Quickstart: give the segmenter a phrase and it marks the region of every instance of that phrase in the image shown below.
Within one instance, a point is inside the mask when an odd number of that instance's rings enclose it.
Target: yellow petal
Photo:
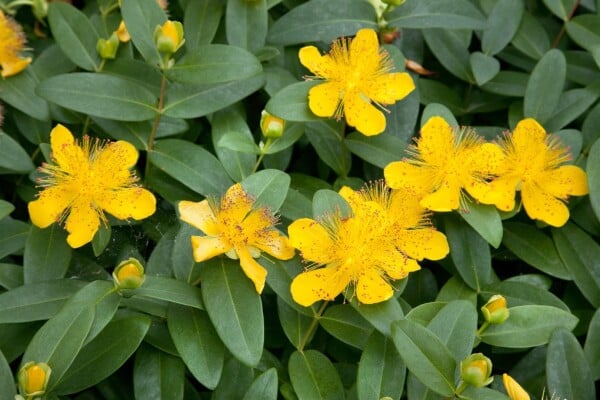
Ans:
[[[522,149],[526,151],[532,151],[531,146],[536,143],[543,144],[545,148],[545,141],[547,134],[544,128],[533,118],[528,118],[520,121],[515,128],[511,136],[512,142],[517,149]]]
[[[70,212],[65,224],[65,228],[69,233],[67,240],[68,244],[73,248],[78,248],[88,243],[92,240],[100,225],[100,221],[98,212],[89,201],[83,200],[76,200],[70,209]]]
[[[304,272],[295,277],[291,284],[290,291],[295,302],[303,306],[307,307],[320,300],[332,300],[344,290],[351,280],[351,276],[342,272],[340,268],[327,266],[326,267]]]
[[[27,57],[29,58],[20,58],[18,57],[13,59],[4,61],[0,63],[1,67],[0,75],[4,78],[15,75],[19,73],[25,69],[31,62],[33,58]]]
[[[361,274],[356,285],[356,292],[358,300],[362,303],[367,304],[373,304],[385,301],[392,297],[393,293],[393,289],[385,279],[374,269],[368,269]]]
[[[503,177],[502,176],[490,182],[487,186],[487,190],[482,189],[471,194],[480,202],[494,205],[499,209],[507,212],[513,210],[515,206],[515,195],[516,189],[520,181],[519,178],[507,176]]]
[[[119,25],[118,29],[115,31],[120,42],[121,42],[125,43],[130,41],[131,37],[127,29],[124,21],[122,20]]]
[[[373,29],[360,29],[352,40],[350,46],[350,62],[354,69],[355,68],[361,69],[368,74],[372,74],[376,72],[381,61],[381,57],[379,53],[379,44],[377,34]]]
[[[508,375],[509,374],[504,373],[502,377],[504,386],[510,399],[513,400],[530,400],[530,397],[527,393],[518,383],[518,382]]]
[[[446,237],[443,233],[431,228],[424,228],[422,229],[404,230],[398,233],[397,238],[397,242],[398,248],[410,257],[419,260],[427,259],[434,260],[439,260],[444,258],[449,252],[449,245]]]
[[[478,146],[471,152],[470,157],[472,164],[470,167],[474,170],[487,175],[497,175],[501,173],[506,157],[502,149],[498,144],[487,142]]]
[[[374,101],[381,104],[392,104],[404,98],[415,89],[415,85],[411,77],[408,73],[387,73],[389,74],[379,75],[374,79],[367,82],[362,88],[365,94]]]
[[[106,211],[117,218],[122,220],[132,218],[136,220],[140,220],[151,216],[156,211],[156,200],[153,194],[147,190],[140,187],[131,187],[118,190],[108,190],[96,200],[99,206]]]
[[[259,264],[250,254],[247,248],[243,247],[235,249],[240,259],[240,263],[243,270],[247,277],[254,283],[257,293],[261,294],[265,284],[267,273],[266,269]]]
[[[358,131],[367,136],[377,135],[383,132],[386,126],[386,119],[383,113],[370,103],[369,99],[357,92],[352,91],[344,95],[344,100],[343,104],[344,108],[344,113],[348,125],[355,127]]]
[[[341,89],[338,83],[326,82],[311,88],[309,92],[309,108],[314,114],[320,117],[331,117],[335,115],[341,100]]]
[[[405,161],[398,161],[388,164],[384,169],[384,175],[387,185],[393,189],[399,189],[405,191],[411,192],[419,196],[432,190],[432,177],[430,172],[426,169]]]
[[[75,198],[75,193],[69,190],[68,186],[62,185],[49,187],[42,191],[37,199],[29,203],[28,206],[29,213],[32,223],[38,227],[45,228],[53,223],[58,221],[65,210]]]
[[[76,144],[73,136],[69,130],[62,125],[58,124],[50,133],[50,138],[52,154],[52,157],[64,172],[71,175],[81,175],[84,171],[89,170],[90,166],[88,155],[84,153],[81,147]]]
[[[197,262],[201,262],[225,253],[231,250],[232,246],[220,237],[206,236],[192,236],[191,238],[194,260]]]
[[[460,195],[461,189],[451,177],[449,177],[445,180],[444,180],[437,190],[421,199],[421,205],[430,210],[440,212],[446,212],[458,209],[460,205]]]
[[[314,46],[304,46],[299,51],[299,59],[302,64],[313,73],[319,77],[328,78],[329,76],[328,72],[331,67],[331,60],[329,56],[325,56],[320,53],[318,49]]]
[[[134,146],[127,142],[123,141],[119,141],[109,143],[98,152],[95,158],[92,162],[92,175],[102,183],[104,187],[111,188],[117,188],[125,186],[131,182],[131,173],[129,169],[136,164],[138,157],[138,153]]]
[[[426,210],[420,203],[421,198],[412,191],[401,189],[395,189],[391,192],[389,211],[390,209],[390,215],[396,225],[405,228],[412,228],[422,222]]]
[[[181,220],[190,224],[210,236],[218,236],[220,233],[220,229],[208,200],[204,200],[200,202],[182,201],[178,203],[179,216]]]
[[[420,138],[418,141],[418,148],[421,158],[430,164],[437,165],[441,165],[445,164],[446,159],[454,153],[455,139],[452,128],[444,118],[438,116],[434,116],[429,119],[421,129],[420,134]]]
[[[383,270],[389,277],[395,280],[405,278],[409,273],[420,269],[420,267],[416,260],[409,257],[396,249],[393,251],[383,252],[379,252],[380,257],[377,261],[377,266]]]
[[[557,227],[563,226],[567,221],[569,217],[569,211],[565,204],[534,183],[527,183],[523,182],[521,190],[522,203],[528,215],[532,219],[537,219],[543,221],[552,226]]]
[[[320,264],[327,264],[333,259],[333,242],[324,227],[312,219],[305,218],[294,221],[288,228],[289,243],[301,252],[302,257],[307,260]]]
[[[226,225],[235,226],[235,224],[241,223],[246,216],[251,212],[254,200],[243,188],[238,182],[229,188],[221,200],[219,212],[217,218],[222,221]]]
[[[573,165],[565,165],[555,169],[545,171],[541,176],[537,177],[536,181],[541,188],[555,197],[565,199],[572,195],[581,196],[588,193],[587,177],[585,172],[580,167]]]
[[[272,256],[281,260],[288,260],[295,256],[295,250],[289,242],[288,238],[276,230],[268,230],[270,231],[263,232],[258,240],[250,244],[266,252]]]

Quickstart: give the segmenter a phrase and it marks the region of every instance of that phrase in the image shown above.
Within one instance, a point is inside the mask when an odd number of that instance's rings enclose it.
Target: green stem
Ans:
[[[566,31],[565,24],[562,25],[561,29],[555,38],[552,44],[552,48],[556,48],[560,42]],[[578,7],[580,3],[580,0],[576,0],[566,19],[565,23],[571,20]]]
[[[458,387],[457,387],[455,391],[455,395],[459,395],[467,388],[468,384],[461,380]]]
[[[251,173],[255,173],[260,165],[262,161],[267,153],[266,153],[272,144],[273,143],[273,139],[271,138],[267,138],[267,140],[263,147],[255,165]]]
[[[479,338],[483,332],[487,329],[490,324],[486,321],[487,322],[484,322],[478,330],[477,329],[476,336]]]
[[[26,5],[30,6],[34,5],[32,0],[16,0],[4,5],[5,10],[11,13],[13,9],[18,6],[22,6]]]
[[[318,311],[315,315],[313,319],[309,328],[303,337],[299,347],[298,346],[298,351],[302,352],[308,341],[311,336],[317,327],[319,320],[326,308],[329,302],[328,301],[324,301]]]
[[[156,114],[153,123],[152,129],[150,133],[147,145],[147,150],[148,152],[152,150],[154,146],[155,137],[157,132],[158,127],[162,114],[164,106],[164,101],[166,89],[166,85],[167,81],[165,72],[163,71],[159,96]],[[146,160],[145,174],[144,177],[148,175],[150,163]]]
[[[341,159],[342,165],[342,173],[341,177],[345,180],[348,176],[348,173],[349,167],[347,164],[347,158],[348,150],[345,144],[345,135],[346,123],[345,121],[341,124],[340,137],[341,155],[342,161]]]

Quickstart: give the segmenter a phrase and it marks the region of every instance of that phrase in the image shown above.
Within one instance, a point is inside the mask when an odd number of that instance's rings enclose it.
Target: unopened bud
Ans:
[[[44,395],[51,373],[51,369],[46,363],[36,363],[32,361],[23,365],[18,374],[18,382],[20,394],[26,397],[39,396]]]
[[[162,26],[157,26],[154,33],[154,41],[159,52],[163,53],[172,54],[176,52],[184,43],[183,31],[183,27],[180,22],[167,20]]]
[[[114,270],[112,275],[116,286],[120,289],[136,289],[142,286],[145,279],[144,268],[136,258],[131,258],[120,263]]]
[[[511,400],[530,400],[530,396],[528,394],[519,384],[519,383],[510,376],[505,373],[502,375],[503,383],[504,387],[508,395]]]
[[[393,6],[398,6],[404,3],[407,0],[382,0],[383,3]]]
[[[507,307],[507,303],[505,298],[501,295],[493,295],[488,301],[485,305],[480,308],[483,314],[485,321],[491,324],[500,324],[504,322],[508,319],[510,313]]]
[[[46,0],[33,0],[32,3],[32,11],[36,19],[40,20],[40,21],[46,17],[48,13],[48,1]]]
[[[492,368],[491,360],[481,353],[475,353],[464,359],[460,364],[461,377],[464,382],[475,387],[482,387],[491,383],[493,379],[491,376]]]
[[[116,55],[119,45],[119,39],[117,33],[113,32],[111,36],[107,39],[102,38],[98,39],[96,48],[99,55],[104,59],[115,59]]]
[[[261,130],[264,136],[268,138],[275,139],[280,138],[283,134],[285,127],[285,120],[272,115],[267,112],[263,110],[261,116],[260,124]]]
[[[131,37],[127,29],[124,21],[122,20],[119,25],[119,26],[115,32],[120,42],[121,42],[125,43],[130,41]]]

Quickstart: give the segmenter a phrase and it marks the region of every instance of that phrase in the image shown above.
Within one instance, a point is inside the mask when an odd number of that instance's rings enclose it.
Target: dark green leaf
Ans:
[[[277,299],[277,307],[280,324],[287,338],[297,349],[309,342],[314,334],[314,330],[312,328],[314,321],[317,317],[311,317],[300,312],[295,308],[291,307],[288,303],[279,296]]]
[[[374,328],[384,335],[389,337],[391,334],[391,323],[404,318],[404,314],[400,305],[395,298],[391,298],[387,301],[374,304],[359,304],[356,299],[351,299],[351,304],[360,315],[372,324]]]
[[[23,262],[24,282],[28,284],[56,279],[60,279],[64,277],[70,264],[72,251],[71,247],[66,243],[66,232],[59,225],[55,224],[48,228],[42,229],[32,226],[26,243]]]
[[[267,33],[268,23],[268,19],[267,4],[266,0],[257,0],[250,2],[242,0],[228,0],[227,5],[225,18],[226,34],[227,40],[229,44],[240,47],[249,51],[255,52],[264,46]]]
[[[501,282],[495,283],[487,286],[479,293],[485,302],[492,296],[498,294],[502,295],[506,298],[508,306],[512,307],[524,305],[547,305],[562,309],[569,312],[569,308],[557,297],[546,289],[542,288],[523,282],[506,280]]]
[[[525,95],[525,91],[529,75],[525,73],[512,71],[500,71],[495,77],[481,86],[482,89],[489,92],[506,96],[518,97],[522,97]]]
[[[361,400],[378,400],[386,396],[396,399],[400,399],[403,390],[406,373],[406,368],[393,343],[390,339],[375,331],[369,338],[360,359],[356,380],[358,397]]]
[[[468,205],[463,210],[462,208],[458,211],[462,218],[486,240],[491,245],[496,248],[498,248],[502,240],[503,232],[502,222],[499,214],[497,210],[494,206],[485,205],[471,201],[468,201]]]
[[[594,142],[589,151],[586,169],[589,188],[589,196],[591,204],[597,219],[600,219],[600,138]]]
[[[342,305],[333,305],[328,307],[324,314],[319,320],[322,327],[335,338],[359,349],[363,349],[365,347],[367,340],[373,331],[373,327],[356,311],[348,304]]]
[[[549,35],[541,22],[531,14],[526,11],[523,14],[519,28],[513,39],[512,44],[524,54],[537,60],[541,59],[544,55],[549,50],[551,45]]]
[[[584,352],[592,373],[592,378],[596,380],[600,379],[600,308],[594,314],[589,324],[588,330],[584,346]]]
[[[430,29],[423,29],[423,34],[427,44],[435,56],[445,68],[458,78],[468,82],[474,82],[475,80],[469,67],[469,60],[468,41],[464,39],[466,34],[470,39],[470,32],[458,30]],[[400,10],[405,7],[399,7]]]
[[[200,231],[195,227],[185,222],[181,222],[179,231],[173,240],[173,245],[168,263],[176,279],[187,283],[192,284],[198,280],[199,270],[200,264],[195,262],[193,255],[193,251],[191,241],[190,239],[192,235],[200,235]]]
[[[0,398],[7,399],[12,399],[16,396],[15,383],[15,379],[12,374],[9,364],[4,356],[0,350]]]
[[[524,117],[531,117],[536,119],[540,124],[544,124],[552,117],[562,95],[566,77],[566,60],[563,53],[560,50],[554,49],[547,52],[536,65],[532,72],[527,85],[524,100]]]
[[[316,121],[321,119],[311,112],[308,105],[308,93],[311,88],[323,82],[316,80],[311,81],[297,82],[286,86],[278,91],[266,104],[265,109],[271,114],[287,121]]]
[[[300,399],[329,400],[343,400],[345,396],[341,380],[335,368],[327,357],[321,353],[315,350],[308,350],[304,352],[295,352],[291,355],[288,366],[290,379],[296,393]]]
[[[206,262],[201,271],[202,289],[203,299],[208,313],[219,336],[225,345],[237,359],[249,366],[257,366],[263,350],[264,336],[264,325],[261,299],[252,282],[243,272],[237,260],[232,260],[219,257]]]
[[[580,4],[575,0],[543,0],[544,3],[552,12],[554,14],[566,22],[572,17],[571,12],[573,8],[578,6]]]
[[[427,326],[429,330],[438,336],[451,353],[458,363],[470,354],[474,345],[477,326],[477,313],[473,304],[464,300],[456,300],[448,303],[436,314]]]
[[[342,217],[351,215],[351,208],[344,198],[336,192],[328,189],[323,189],[316,192],[313,198],[313,218],[318,218],[330,215],[336,215],[338,212]]]
[[[27,173],[31,171],[35,168],[29,156],[19,143],[10,136],[0,130],[0,168],[7,170],[8,173]]]
[[[150,276],[146,276],[144,283],[141,287],[135,290],[134,295],[184,305],[199,309],[205,308],[202,302],[200,289],[185,282],[169,278]]]
[[[39,83],[39,79],[30,68],[15,76],[9,78],[11,79],[0,79],[0,99],[14,107],[25,114],[39,120],[46,120],[50,119],[48,103],[36,94],[36,89]]]
[[[180,359],[149,346],[141,346],[136,353],[133,376],[134,390],[136,399],[161,399],[182,400],[184,395],[185,366]]]
[[[23,278],[23,268],[21,265],[2,263],[0,263],[0,286],[10,290],[18,287],[24,285]]]
[[[492,79],[499,73],[500,69],[500,65],[499,61],[495,58],[489,55],[479,52],[475,52],[470,54],[469,60],[470,66],[474,76],[476,82],[478,86],[481,86],[488,82]]]
[[[545,129],[549,132],[556,132],[566,126],[584,113],[598,98],[598,94],[591,90],[586,88],[579,88],[566,91],[562,94],[552,116],[548,119],[544,125]]]
[[[471,29],[481,29],[485,28],[485,18],[475,6],[471,2],[464,0],[407,0],[402,6],[398,7],[386,16],[390,26],[395,27],[420,29],[425,28]]]
[[[345,138],[344,142],[350,151],[366,161],[383,169],[388,164],[394,161],[400,160],[404,155],[404,151],[407,145],[405,141],[394,136],[385,134],[368,137],[357,132],[353,132]]]
[[[276,400],[278,391],[278,378],[276,368],[271,368],[258,376],[254,381],[244,396],[243,400],[252,400],[256,399],[271,400]]]
[[[223,13],[223,3],[211,0],[196,0],[194,1],[189,1],[185,9],[183,25],[184,29],[185,44],[188,49],[193,50],[201,45],[211,43],[215,35],[220,22],[221,17]]]
[[[488,16],[487,24],[486,28],[483,32],[481,45],[484,53],[489,56],[495,55],[508,45],[518,30],[524,10],[524,6],[522,0],[505,0],[496,3]]]
[[[268,207],[273,212],[277,212],[285,200],[291,180],[288,174],[278,170],[272,169],[265,169],[246,177],[241,183],[244,189],[253,196],[255,200],[255,204]]]
[[[349,151],[342,149],[343,142],[339,132],[340,125],[334,121],[321,121],[317,122],[310,122],[306,124],[306,129],[305,134],[308,139],[315,149],[320,159],[324,162],[339,175],[346,176],[350,170],[351,162],[351,155]]]
[[[135,46],[147,62],[155,66],[160,64],[161,60],[161,56],[157,49],[153,38],[156,27],[165,23],[167,19],[165,12],[160,8],[157,2],[152,2],[144,0],[128,0],[123,2],[121,8],[121,12],[132,41]]]

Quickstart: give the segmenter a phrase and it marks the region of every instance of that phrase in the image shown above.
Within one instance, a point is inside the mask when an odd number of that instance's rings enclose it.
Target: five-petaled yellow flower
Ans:
[[[4,78],[17,74],[26,68],[31,62],[31,58],[25,58],[20,55],[24,48],[26,42],[24,34],[20,25],[6,15],[0,9],[0,75]]]
[[[393,64],[388,53],[379,47],[377,33],[370,29],[360,29],[354,39],[342,38],[334,42],[329,53],[322,56],[315,46],[307,46],[300,49],[299,58],[302,64],[315,74],[315,77],[327,81],[310,89],[309,94],[309,107],[314,114],[321,117],[335,117],[339,120],[344,114],[348,124],[367,136],[380,134],[384,131],[386,124],[385,115],[371,103],[381,106],[392,104],[408,95],[416,86],[408,73],[392,73]]]
[[[569,211],[564,201],[571,195],[580,196],[588,193],[588,189],[586,173],[580,168],[574,165],[562,165],[570,159],[570,154],[567,147],[562,145],[556,137],[548,135],[542,126],[533,119],[529,118],[519,122],[512,134],[507,134],[500,143],[505,157],[498,172],[498,177],[490,183],[489,190],[479,200],[487,204],[495,204],[500,210],[509,211],[515,207],[515,191],[520,189],[522,203],[529,218],[540,220],[554,227],[561,227],[566,223],[569,217]]]
[[[277,221],[272,212],[267,207],[257,207],[253,197],[238,183],[229,188],[218,204],[210,198],[199,202],[181,201],[178,206],[181,219],[201,230],[206,236],[192,236],[193,255],[196,262],[204,261],[219,255],[224,254],[233,259],[239,259],[242,268],[247,277],[252,280],[258,293],[262,292],[268,272],[254,259],[260,257],[262,251],[282,260],[291,259],[296,251],[290,245],[287,237],[274,228]]]
[[[394,293],[389,281],[405,278],[408,273],[421,268],[417,262],[425,258],[435,260],[443,259],[449,251],[446,237],[431,226],[417,200],[409,194],[390,190],[382,184],[375,184],[357,192],[345,186],[339,193],[351,206],[352,216],[344,218],[338,213],[325,216],[323,220],[317,221],[305,218],[293,222],[288,229],[291,244],[300,250],[302,258],[311,264],[306,271],[296,276],[291,285],[292,298],[300,305],[308,306],[319,300],[332,300],[352,283],[358,300],[366,305],[388,300]]]
[[[456,210],[461,206],[461,200],[465,191],[477,200],[488,191],[487,182],[495,173],[502,161],[503,157],[501,148],[493,143],[486,143],[471,130],[456,131],[441,117],[436,116],[429,119],[421,130],[420,136],[415,145],[411,145],[408,151],[412,158],[388,164],[384,170],[386,182],[391,188],[411,191],[421,198],[421,205],[429,210],[441,212]]]
[[[92,240],[99,227],[101,219],[106,224],[105,211],[120,219],[133,218],[137,220],[143,219],[155,213],[156,200],[152,193],[136,185],[138,178],[130,170],[137,162],[138,152],[130,143],[122,141],[103,143],[97,140],[92,141],[88,136],[84,136],[82,143],[78,143],[67,128],[59,124],[52,131],[50,137],[53,163],[43,165],[39,170],[47,175],[39,181],[44,189],[36,200],[28,204],[29,213],[33,224],[41,228],[47,227],[53,223],[66,218],[65,225],[68,232],[67,243],[74,248],[81,247]]]

